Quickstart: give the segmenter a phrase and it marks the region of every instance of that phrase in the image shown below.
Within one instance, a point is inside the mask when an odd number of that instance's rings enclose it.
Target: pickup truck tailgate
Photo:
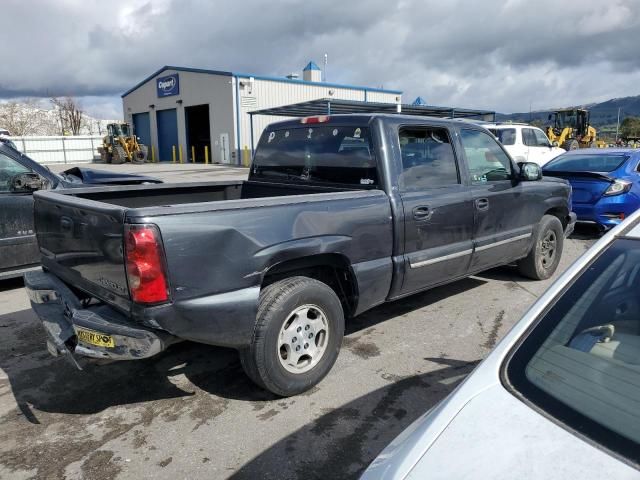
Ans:
[[[123,239],[125,208],[52,192],[37,192],[34,196],[34,211],[36,234],[42,257],[42,265],[64,280],[97,297],[126,309],[130,306],[123,250]]]

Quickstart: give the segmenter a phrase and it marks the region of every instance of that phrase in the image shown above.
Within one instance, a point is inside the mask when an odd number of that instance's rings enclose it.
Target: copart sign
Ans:
[[[162,97],[177,95],[179,94],[179,76],[177,73],[156,79],[157,95],[159,98]]]

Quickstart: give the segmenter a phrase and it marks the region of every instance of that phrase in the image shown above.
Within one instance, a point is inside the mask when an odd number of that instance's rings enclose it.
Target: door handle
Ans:
[[[66,216],[62,216],[60,220],[60,225],[62,233],[63,232],[70,232],[73,226],[73,220],[70,218]]]
[[[489,200],[486,198],[480,198],[475,200],[475,204],[477,209],[482,211],[487,210],[488,210],[489,206]]]
[[[418,206],[413,208],[412,213],[413,211],[413,216],[415,220],[429,220],[433,212],[433,210],[431,210],[429,206]]]

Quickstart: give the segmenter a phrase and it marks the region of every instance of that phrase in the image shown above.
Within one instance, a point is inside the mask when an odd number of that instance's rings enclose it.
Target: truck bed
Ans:
[[[235,182],[209,182],[182,184],[165,184],[68,190],[65,194],[112,205],[130,208],[165,207],[167,206],[233,200],[249,199],[347,191],[346,189],[301,185],[282,184],[251,181],[237,181]]]
[[[296,248],[310,249],[324,242],[340,244],[339,250],[355,262],[378,258],[390,259],[392,241],[389,199],[383,191],[375,189],[350,189],[246,181],[170,185],[166,184],[35,192],[35,222],[43,266],[64,281],[82,291],[128,313],[132,308],[125,271],[123,235],[126,224],[151,223],[158,227],[164,245],[172,301],[195,299],[240,289],[253,288],[267,261],[279,262],[280,249]],[[196,338],[187,334],[184,338]]]

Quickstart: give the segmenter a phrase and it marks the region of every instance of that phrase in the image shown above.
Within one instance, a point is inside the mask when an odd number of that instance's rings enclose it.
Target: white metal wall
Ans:
[[[239,81],[239,88],[233,92],[239,91],[240,139],[240,150],[251,149],[251,122],[249,112],[261,109],[326,98],[359,101],[367,101],[387,103],[399,103],[401,99],[401,94],[382,92],[374,92],[356,87],[351,88],[322,85],[311,85],[307,83],[281,82],[273,80],[255,79],[251,83],[249,77],[234,77],[234,81]],[[254,138],[254,148],[257,143],[264,128],[271,123],[285,120],[289,117],[260,116],[254,116],[253,122]]]
[[[85,163],[92,162],[98,155],[97,148],[102,145],[102,136],[26,136],[24,137],[9,137],[14,143],[19,151],[41,164],[70,163]]]
[[[372,91],[367,91],[367,102],[388,103],[400,103],[401,98],[401,94],[384,92]]]

